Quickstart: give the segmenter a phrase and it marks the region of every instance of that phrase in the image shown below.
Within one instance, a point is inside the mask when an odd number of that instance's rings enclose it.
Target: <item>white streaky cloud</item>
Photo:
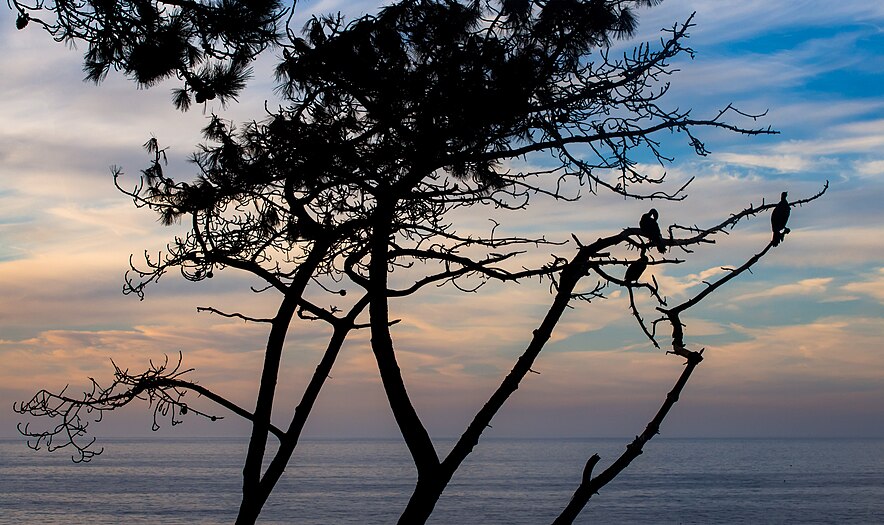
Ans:
[[[869,96],[861,99],[845,99],[840,96],[836,96],[823,100],[812,100],[784,101],[776,99],[771,99],[769,104],[764,105],[770,108],[764,122],[770,122],[775,128],[784,127],[798,131],[827,130],[833,126],[859,119],[863,120],[873,118],[884,110],[884,98],[880,97],[875,93],[869,93]]]
[[[860,154],[870,154],[877,153],[884,145],[884,121],[878,121],[874,130],[870,130],[870,134],[844,138],[840,139],[786,142],[773,147],[773,151],[780,151],[786,154],[793,154],[799,152],[803,152],[810,155]]]
[[[692,338],[698,338],[708,336],[722,335],[729,331],[728,324],[722,323],[724,322],[697,318],[693,318],[689,314],[683,321],[685,325],[685,332]]]
[[[810,140],[800,140],[780,141],[769,148],[771,152],[786,155],[818,156],[852,154],[878,154],[884,146],[884,118],[865,121],[839,124],[824,132],[823,137]]]
[[[731,300],[736,301],[746,301],[760,299],[765,299],[779,297],[806,296],[825,296],[828,292],[829,286],[834,279],[830,277],[818,278],[804,279],[794,283],[779,285],[762,291],[738,295]]]
[[[182,353],[182,369],[196,369],[185,377],[242,401],[250,401],[256,378],[260,376],[267,326],[225,321],[208,325],[170,325],[138,326],[131,330],[50,330],[24,340],[0,339],[0,355],[5,363],[9,363],[6,387],[20,391],[35,391],[40,388],[57,390],[69,383],[75,388],[86,388],[90,376],[104,386],[110,383],[113,375],[111,360],[119,367],[134,374],[147,370],[152,362],[159,366],[167,356],[170,363],[177,363],[178,353]],[[322,330],[312,333],[303,331],[287,343],[288,350],[282,366],[291,386],[306,382],[318,362],[326,335]]]
[[[860,280],[845,284],[840,288],[844,291],[854,294],[869,296],[878,301],[879,303],[884,304],[884,268],[878,268],[877,272],[867,275],[861,276]]]
[[[799,2],[770,2],[763,0],[668,0],[655,7],[640,10],[640,35],[642,39],[654,38],[654,30],[661,27],[670,27],[674,21],[682,21],[693,12],[697,12],[693,21],[697,25],[691,32],[692,40],[702,43],[721,43],[750,38],[776,30],[807,26],[829,28],[836,24],[848,24],[865,23],[879,26],[884,18],[884,8],[877,2],[843,2],[835,4],[821,0],[803,0]]]
[[[812,381],[818,380],[847,388],[863,389],[870,383],[884,389],[884,357],[878,352],[867,352],[862,349],[877,347],[884,321],[873,317],[857,318],[829,317],[805,324],[778,326],[763,328],[731,326],[746,336],[744,341],[712,346],[706,355],[714,363],[715,379],[728,383],[731,388],[753,384],[763,387],[762,395],[766,396],[780,388],[787,389],[800,382],[806,389]],[[724,375],[731,376],[731,381],[724,381]]]
[[[856,301],[860,300],[863,297],[856,295],[836,294],[838,295],[829,295],[822,298],[818,298],[817,303],[838,303]]]
[[[771,169],[781,173],[824,172],[841,175],[848,179],[857,174],[866,177],[877,175],[882,171],[881,162],[878,158],[884,145],[884,120],[875,117],[881,112],[879,108],[853,118],[866,120],[850,122],[839,121],[835,115],[830,116],[833,120],[826,123],[813,123],[819,116],[808,117],[809,121],[803,121],[798,117],[791,117],[785,123],[798,134],[805,135],[808,128],[820,128],[819,132],[811,134],[806,138],[779,140],[769,144],[746,147],[742,144],[737,152],[731,145],[727,150],[714,153],[712,160],[743,166]],[[862,156],[863,159],[844,161],[843,156]],[[771,116],[771,122],[778,124]]]
[[[855,173],[863,177],[876,178],[884,175],[884,160],[857,160],[852,163],[853,169]]]
[[[789,49],[773,49],[769,51],[742,52],[735,56],[730,51],[712,48],[706,53],[702,44],[693,43],[699,51],[696,57],[679,64],[680,70],[673,78],[673,96],[680,101],[686,101],[693,106],[697,97],[703,97],[707,100],[720,100],[737,95],[741,98],[740,106],[744,107],[746,96],[751,100],[768,98],[773,93],[781,93],[791,89],[799,89],[815,78],[835,74],[839,71],[863,67],[868,59],[865,52],[857,49],[857,41],[869,34],[869,31],[840,32],[806,40]],[[697,90],[695,86],[702,86],[703,90]],[[761,111],[772,106],[762,106]],[[777,103],[783,102],[779,96]],[[875,53],[869,53],[873,59]]]
[[[693,288],[700,286],[713,281],[726,272],[720,267],[716,267],[708,268],[698,273],[694,273],[683,276],[671,276],[661,272],[654,271],[652,265],[650,274],[655,275],[656,279],[660,286],[661,292],[668,296],[677,297],[682,297],[688,295]],[[646,276],[649,280],[650,275]]]
[[[881,230],[876,227],[838,227],[826,228],[822,225],[815,225],[809,228],[793,228],[775,255],[764,260],[762,265],[779,265],[794,268],[819,268],[860,267],[871,264],[878,265],[884,256],[884,245],[880,242]],[[760,239],[764,237],[769,238],[769,234],[758,234]]]
[[[69,383],[75,388],[85,388],[90,376],[103,385],[109,384],[113,376],[112,360],[121,368],[137,373],[148,369],[150,359],[156,364],[162,364],[166,355],[171,361],[177,362],[177,348],[162,348],[162,344],[151,336],[139,330],[125,331],[81,332],[56,330],[43,333],[34,338],[21,341],[0,340],[0,352],[12,368],[7,386],[21,390],[35,390],[41,388],[57,390]],[[190,375],[195,380],[206,371],[211,376],[214,367],[212,361],[198,358],[207,349],[184,350],[183,366],[205,369]],[[235,362],[245,370],[257,367],[260,360],[249,352],[243,352],[240,359],[232,355],[216,362],[222,364],[229,377],[229,367]],[[181,348],[194,341],[190,338],[177,341]]]
[[[754,89],[769,90],[797,86],[807,79],[825,71],[812,66],[806,69],[791,56],[783,56],[755,54],[748,57],[730,58],[700,56],[694,59],[680,64],[680,69],[673,78],[671,95],[678,100],[689,100],[695,96],[714,99],[720,101],[729,96],[750,92]],[[704,86],[698,94],[694,86]]]
[[[842,123],[830,131],[835,135],[847,135],[864,136],[871,135],[877,137],[884,133],[884,118],[877,118],[875,119],[865,119]]]
[[[797,173],[827,166],[837,166],[837,159],[815,158],[799,155],[774,154],[770,155],[760,154],[720,153],[715,156],[716,160],[731,164],[771,169],[783,173]]]

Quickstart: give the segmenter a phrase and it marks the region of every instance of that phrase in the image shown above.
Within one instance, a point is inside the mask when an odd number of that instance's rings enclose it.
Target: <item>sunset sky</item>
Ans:
[[[662,429],[663,436],[801,437],[884,436],[884,16],[884,3],[863,1],[666,0],[659,6],[641,11],[638,38],[659,43],[659,30],[696,14],[689,42],[697,57],[679,60],[666,106],[693,109],[696,117],[710,117],[729,102],[748,112],[769,112],[757,125],[771,125],[780,135],[754,138],[701,130],[711,155],[693,156],[682,135],[663,136],[665,151],[677,157],[665,170],[672,187],[695,175],[685,203],[655,203],[663,223],[711,225],[751,204],[775,201],[784,189],[793,200],[815,194],[828,179],[831,188],[821,200],[792,211],[790,236],[755,267],[685,317],[689,345],[706,348],[704,359]],[[251,280],[226,269],[210,282],[191,283],[172,273],[148,291],[144,301],[120,293],[130,254],[157,253],[178,230],[161,226],[149,211],[137,209],[113,187],[110,166],[121,166],[132,185],[149,159],[140,146],[153,135],[168,147],[172,171],[183,180],[195,176],[184,160],[200,140],[199,131],[212,111],[237,122],[265,117],[264,104],[276,106],[271,55],[257,64],[253,81],[238,104],[176,111],[170,101],[171,82],[145,91],[114,72],[99,87],[82,81],[82,50],[56,43],[35,26],[16,32],[12,11],[0,10],[0,322],[0,437],[14,437],[21,418],[11,407],[41,388],[79,392],[92,376],[102,384],[113,376],[110,359],[133,370],[182,351],[192,379],[252,408],[267,327],[195,312],[198,305],[271,316],[276,298],[250,292]],[[654,349],[636,326],[623,293],[611,287],[607,299],[569,309],[531,373],[485,435],[501,437],[632,436],[642,431],[682,369],[683,360]],[[527,282],[465,294],[444,287],[392,305],[400,364],[417,408],[434,437],[457,436],[517,359],[552,298],[547,283]],[[364,333],[357,333],[344,348],[306,428],[309,436],[383,437],[397,435]],[[650,205],[602,194],[564,205],[537,200],[525,214],[504,218],[503,231],[588,240],[634,225]],[[703,283],[761,250],[770,236],[768,216],[758,216],[709,247],[685,256],[687,263],[655,271],[663,293],[677,301],[701,291]],[[284,363],[277,423],[283,425],[317,363],[325,330],[305,322],[294,328]],[[150,435],[151,411],[143,402],[110,415],[92,428],[97,436]],[[160,435],[246,435],[247,424],[195,398],[191,403],[228,418],[216,423],[191,420]],[[373,11],[374,2],[299,2],[300,15],[341,10],[352,15]],[[566,248],[544,248],[531,256],[571,255]],[[482,211],[462,219],[466,225],[483,223]],[[642,166],[651,174],[662,173],[660,166]]]

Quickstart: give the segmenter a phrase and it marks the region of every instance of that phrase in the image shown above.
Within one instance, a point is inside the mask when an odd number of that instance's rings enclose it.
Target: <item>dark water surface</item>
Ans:
[[[884,523],[884,439],[796,439],[792,440],[742,439],[657,439],[646,445],[645,452],[627,470],[592,499],[577,523]],[[232,524],[239,501],[241,468],[247,441],[238,439],[104,440],[105,453],[86,464],[72,464],[67,454],[30,451],[21,440],[0,440],[0,524]],[[487,440],[483,440],[446,489],[430,524],[500,524],[529,525],[550,523],[568,500],[579,479],[586,458],[595,452],[603,456],[596,473],[622,452],[628,439],[548,440]],[[320,440],[302,442],[289,469],[266,506],[260,524],[394,524],[406,502],[415,478],[405,447],[396,440]]]

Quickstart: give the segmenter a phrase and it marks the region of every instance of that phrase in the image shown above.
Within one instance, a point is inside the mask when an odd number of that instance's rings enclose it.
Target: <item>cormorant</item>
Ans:
[[[626,282],[637,282],[638,280],[646,269],[648,264],[648,259],[643,249],[641,252],[640,258],[629,265],[625,273],[624,280]]]
[[[784,239],[785,234],[790,232],[786,225],[790,215],[790,206],[787,200],[787,192],[783,191],[781,195],[781,199],[774,208],[771,215],[771,225],[773,234],[772,243],[773,246],[778,246]]]
[[[639,226],[642,234],[650,239],[660,253],[665,253],[666,249],[663,243],[663,239],[661,233],[657,220],[658,218],[658,214],[657,210],[652,208],[650,211],[642,215]]]

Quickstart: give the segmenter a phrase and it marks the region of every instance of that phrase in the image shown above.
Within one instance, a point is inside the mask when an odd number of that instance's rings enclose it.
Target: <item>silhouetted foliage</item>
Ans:
[[[681,305],[668,305],[655,280],[639,281],[647,266],[683,262],[663,255],[667,248],[686,254],[739,222],[780,205],[751,206],[709,227],[670,225],[664,238],[654,209],[633,224],[589,244],[556,239],[497,235],[497,223],[487,233],[457,231],[452,215],[480,204],[518,212],[538,198],[566,201],[605,189],[628,198],[682,200],[686,185],[671,191],[645,189],[665,182],[639,170],[636,158],[647,156],[664,165],[672,160],[660,151],[659,132],[679,132],[698,155],[708,154],[696,131],[707,126],[749,135],[775,133],[752,125],[756,117],[729,106],[705,119],[662,105],[669,87],[662,79],[674,72],[669,60],[692,51],[684,45],[691,19],[666,31],[658,49],[644,43],[615,59],[610,52],[611,41],[634,34],[637,8],[655,1],[569,0],[478,2],[403,0],[349,22],[339,15],[313,16],[299,35],[279,28],[284,12],[276,2],[221,2],[56,3],[45,9],[14,4],[25,17],[47,9],[58,17],[54,23],[38,22],[59,39],[85,39],[87,78],[98,81],[113,67],[146,87],[175,74],[186,84],[175,93],[174,103],[185,110],[193,100],[232,99],[244,85],[248,63],[268,45],[279,45],[282,57],[275,71],[286,104],[264,118],[238,127],[213,114],[203,132],[207,142],[191,157],[198,175],[189,182],[167,175],[166,152],[155,138],[144,144],[152,158],[135,187],[124,187],[122,170],[115,169],[115,183],[139,205],[155,211],[163,224],[182,222],[190,227],[158,256],[131,265],[123,291],[143,298],[145,287],[173,269],[195,282],[229,268],[248,272],[266,281],[264,292],[278,292],[277,314],[268,319],[203,307],[204,311],[270,325],[255,411],[239,408],[204,387],[179,379],[179,372],[153,367],[144,375],[120,374],[110,388],[97,387],[81,399],[43,393],[17,410],[45,416],[113,409],[145,395],[162,414],[195,410],[181,402],[181,392],[192,388],[254,424],[243,471],[243,498],[237,523],[253,523],[289,462],[310,411],[350,330],[367,329],[388,401],[417,470],[417,484],[399,523],[425,523],[441,493],[494,417],[529,372],[565,310],[576,301],[601,299],[606,286],[626,286],[634,318],[651,343],[659,349],[658,323],[672,327],[670,352],[687,360],[687,366],[656,416],[617,461],[595,478],[591,473],[598,456],[589,459],[582,482],[557,523],[570,523],[592,495],[631,462],[655,433],[702,355],[687,345],[680,315],[758,261],[775,242]],[[388,302],[445,283],[472,292],[490,280],[515,281],[528,278],[548,279],[554,298],[509,374],[475,416],[448,455],[440,458],[410,398],[397,360]],[[284,343],[292,321],[326,322],[334,329],[325,352],[286,429],[272,425],[271,418]],[[94,452],[78,441],[87,425],[65,415],[60,427],[44,432],[23,431],[40,440],[66,438],[86,461]],[[521,261],[520,254],[539,245],[562,253],[539,265]],[[634,302],[634,290],[645,291],[656,302],[655,318],[647,323]],[[262,469],[271,432],[280,440],[266,470]],[[586,292],[577,286],[591,275],[600,283]],[[388,277],[394,271],[400,275],[395,288]],[[652,260],[645,253],[653,247],[660,255]],[[749,120],[749,127],[727,120]]]
[[[232,99],[241,91],[250,72],[249,63],[263,50],[276,44],[280,37],[279,25],[287,13],[278,0],[59,0],[29,2],[17,0],[8,0],[9,5],[19,12],[17,27],[22,30],[30,20],[43,27],[58,41],[87,44],[84,67],[87,79],[94,82],[102,81],[111,69],[121,71],[140,85],[147,87],[173,76],[184,82],[184,87],[175,90],[173,100],[177,107],[187,110],[192,99],[199,103],[219,97],[223,102]]]

